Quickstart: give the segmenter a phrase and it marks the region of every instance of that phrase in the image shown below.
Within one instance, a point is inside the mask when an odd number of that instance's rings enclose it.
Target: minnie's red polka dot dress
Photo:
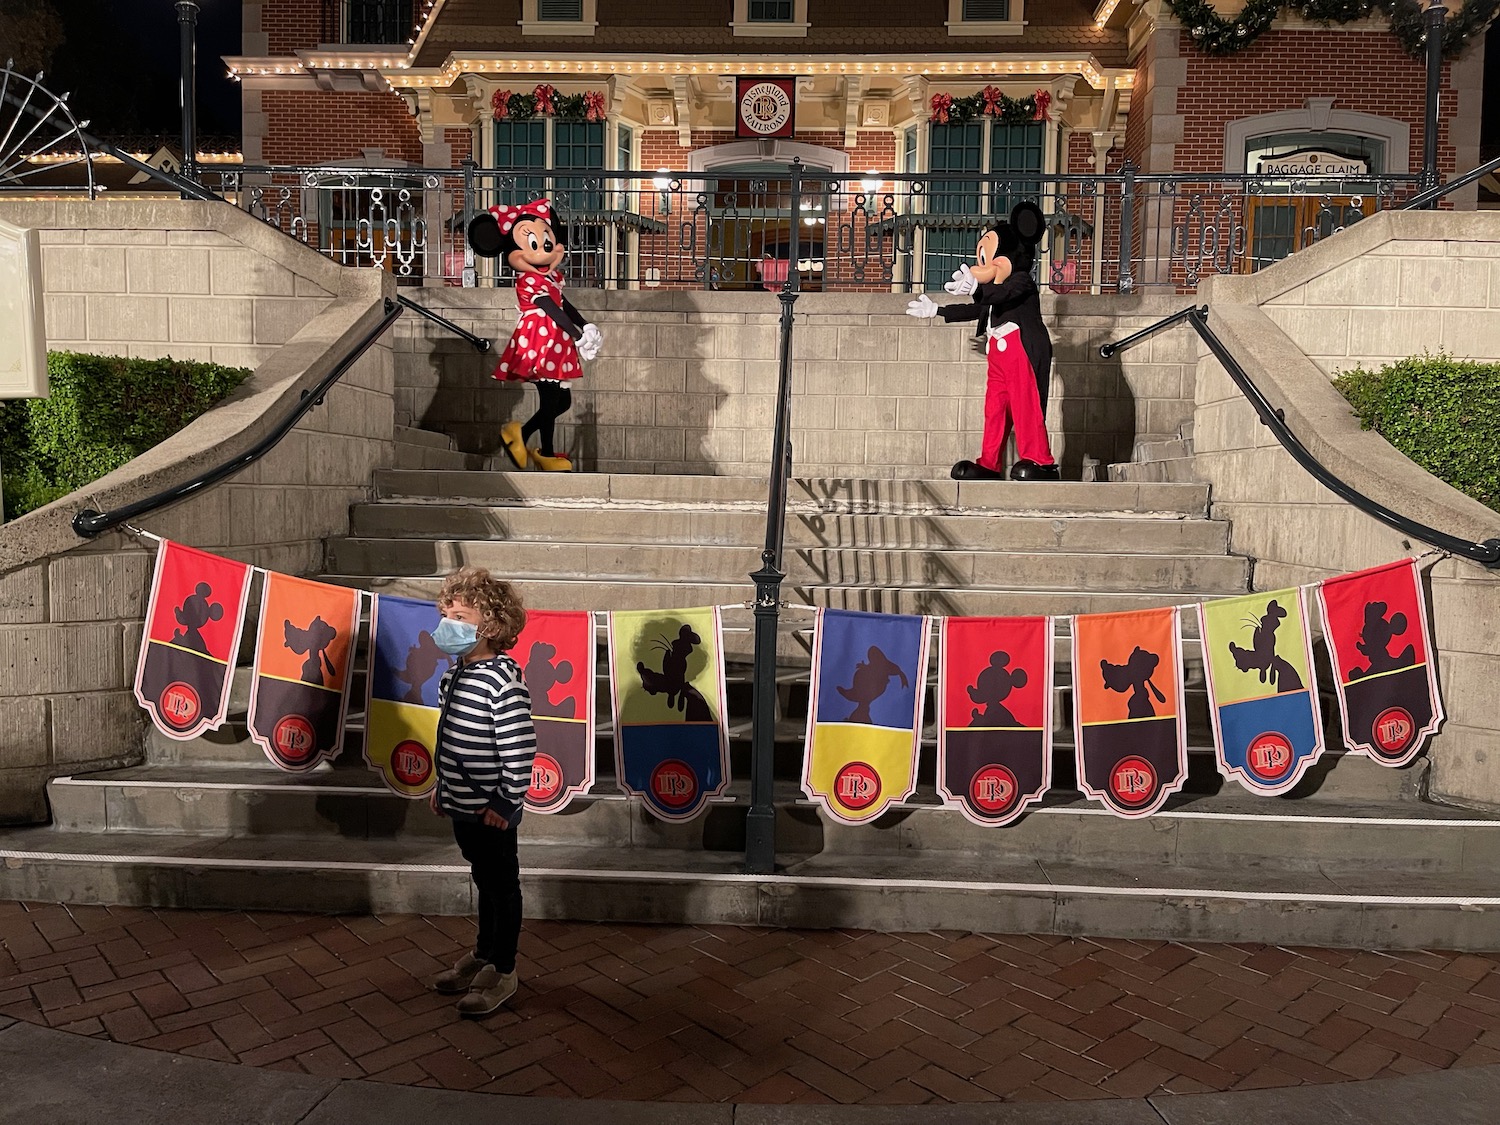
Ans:
[[[520,316],[519,322],[494,372],[494,378],[505,381],[526,381],[545,380],[570,381],[581,377],[581,365],[574,339],[534,303],[540,297],[548,297],[560,308],[562,304],[562,275],[553,271],[545,274],[534,272],[526,273],[517,280],[516,291]]]

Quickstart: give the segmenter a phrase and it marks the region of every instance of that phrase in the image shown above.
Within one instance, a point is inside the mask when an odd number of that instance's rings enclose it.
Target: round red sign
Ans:
[[[679,810],[691,806],[698,797],[698,782],[695,774],[687,764],[679,760],[669,759],[659,764],[653,771],[650,780],[651,792],[659,803],[670,810]]]
[[[1003,765],[991,764],[976,772],[970,784],[970,798],[975,807],[985,813],[998,815],[1007,812],[1014,804],[1018,795],[1018,785],[1014,774]]]
[[[838,802],[850,810],[858,812],[870,808],[878,799],[881,792],[881,780],[875,769],[866,763],[855,761],[847,764],[839,770],[834,779],[834,795]]]
[[[526,799],[535,805],[546,806],[553,802],[562,790],[562,770],[556,759],[547,754],[538,752],[535,756],[533,764],[531,784]]]
[[[316,742],[315,732],[311,723],[302,715],[288,715],[277,722],[272,733],[272,744],[278,755],[291,764],[296,765],[307,761],[314,753]]]
[[[391,763],[392,773],[398,783],[415,788],[424,785],[432,774],[432,757],[427,748],[419,742],[412,740],[405,740],[398,744],[392,752]]]
[[[1291,770],[1295,757],[1290,741],[1280,733],[1272,731],[1260,734],[1249,743],[1246,755],[1246,769],[1253,777],[1266,782],[1280,781]]]
[[[1415,734],[1415,723],[1410,713],[1402,707],[1394,706],[1382,711],[1376,718],[1372,726],[1372,735],[1378,750],[1390,755],[1397,755],[1409,746]]]
[[[201,715],[201,702],[198,692],[190,685],[184,682],[176,681],[169,684],[162,692],[159,698],[159,707],[162,717],[175,728],[184,730],[194,725]]]
[[[1121,759],[1112,770],[1109,779],[1111,793],[1120,804],[1131,808],[1143,806],[1151,800],[1157,790],[1157,777],[1153,766],[1143,758],[1133,755]]]

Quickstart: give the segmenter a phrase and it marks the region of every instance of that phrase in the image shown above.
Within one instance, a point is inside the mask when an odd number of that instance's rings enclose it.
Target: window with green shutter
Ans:
[[[747,14],[749,22],[790,22],[793,17],[793,0],[748,0]]]
[[[583,0],[537,0],[537,21],[542,22],[581,22],[583,15]]]
[[[546,168],[546,121],[542,119],[498,121],[494,123],[494,167],[502,173],[523,173],[529,170],[542,170]],[[497,198],[492,202],[512,205],[525,202],[546,193],[545,177],[523,175],[503,175],[497,185]]]
[[[1010,0],[963,0],[962,9],[962,19],[966,22],[1002,22],[1010,20]]]
[[[981,191],[977,180],[944,180],[938,177],[944,172],[981,172],[983,123],[974,121],[954,124],[932,124],[929,129],[929,171],[931,175],[927,209],[930,214],[972,217],[976,224],[983,213]],[[977,224],[973,229],[929,229],[926,236],[925,283],[927,289],[939,291],[960,263],[970,261],[978,230]]]
[[[1016,203],[1025,200],[1041,202],[1042,184],[1044,127],[1042,122],[1007,124],[996,121],[992,126],[990,153],[991,191],[990,213],[1000,216],[1007,215]]]

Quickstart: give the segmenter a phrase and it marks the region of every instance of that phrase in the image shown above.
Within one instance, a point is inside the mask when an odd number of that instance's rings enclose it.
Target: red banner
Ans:
[[[227,715],[234,662],[239,650],[252,567],[235,562],[163,539],[160,545],[146,616],[147,629],[139,657],[134,695],[162,733],[173,739],[188,740],[221,726]]]
[[[530,693],[537,744],[531,783],[526,800],[529,811],[552,814],[565,808],[575,796],[591,791],[595,781],[595,683],[596,643],[594,618],[591,611],[528,611],[526,625],[510,653],[521,666]]]
[[[736,109],[736,136],[742,138],[788,138],[794,135],[795,121],[796,78],[738,77],[736,81],[735,105]]]

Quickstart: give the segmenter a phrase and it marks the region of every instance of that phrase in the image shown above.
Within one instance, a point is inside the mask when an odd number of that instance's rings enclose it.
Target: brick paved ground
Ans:
[[[511,1009],[481,1022],[464,1021],[424,983],[472,939],[468,919],[187,912],[0,902],[0,1013],[61,1029],[183,1054],[315,1074],[514,1094],[703,1101],[893,1103],[1118,1097],[1343,1081],[1500,1062],[1500,957],[1428,952],[1402,953],[941,933],[907,934],[528,922],[523,937],[521,990]]]

